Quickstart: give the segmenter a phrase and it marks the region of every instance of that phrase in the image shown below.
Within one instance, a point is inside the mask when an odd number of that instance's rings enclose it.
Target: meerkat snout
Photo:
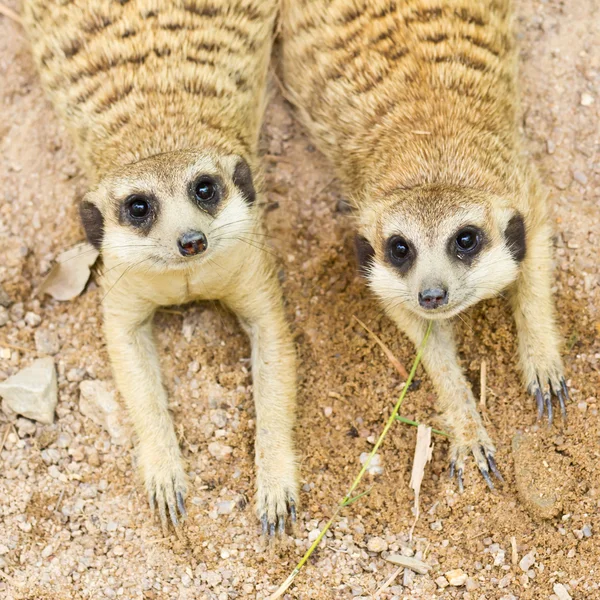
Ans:
[[[435,309],[448,303],[448,292],[446,289],[438,288],[428,288],[418,293],[418,298],[420,306],[428,310]]]
[[[208,248],[208,242],[206,236],[201,231],[190,231],[185,233],[179,238],[177,242],[180,254],[183,256],[194,256],[202,253]]]

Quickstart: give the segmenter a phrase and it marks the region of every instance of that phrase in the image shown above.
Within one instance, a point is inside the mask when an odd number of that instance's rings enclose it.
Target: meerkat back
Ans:
[[[266,532],[284,531],[287,515],[295,516],[297,481],[292,435],[295,409],[295,358],[271,253],[265,248],[256,189],[257,143],[265,102],[267,74],[278,6],[278,0],[130,0],[24,1],[24,22],[32,42],[33,54],[47,93],[70,130],[91,185],[81,205],[81,217],[89,241],[100,250],[104,266],[102,274],[104,325],[107,346],[117,385],[125,401],[138,438],[138,462],[151,506],[158,508],[163,525],[185,516],[186,476],[168,405],[152,334],[152,318],[157,307],[203,299],[221,300],[235,312],[252,340],[253,391],[256,408],[257,511]]]
[[[434,321],[423,361],[436,388],[441,414],[451,434],[451,472],[457,474],[460,488],[466,456],[472,455],[490,487],[490,472],[499,475],[494,458],[496,450],[477,412],[473,394],[458,363],[452,331],[452,319],[477,302],[509,291],[518,332],[520,362],[526,387],[536,400],[539,418],[545,411],[552,422],[554,396],[564,414],[567,396],[551,293],[551,240],[545,196],[533,168],[523,153],[519,130],[515,45],[510,0],[471,2],[464,0],[352,0],[284,0],[282,10],[283,74],[288,93],[312,137],[331,162],[355,209],[359,263],[369,285],[385,306],[388,314],[417,346],[422,340],[429,321]]]

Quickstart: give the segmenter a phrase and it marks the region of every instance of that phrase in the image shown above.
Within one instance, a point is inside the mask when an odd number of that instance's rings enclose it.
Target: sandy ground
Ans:
[[[189,518],[182,535],[163,538],[136,480],[131,445],[114,445],[109,435],[79,412],[79,384],[84,379],[111,381],[100,325],[99,290],[92,284],[82,297],[68,304],[32,296],[57,254],[82,238],[75,206],[85,187],[72,146],[42,93],[19,25],[0,15],[0,284],[13,301],[9,323],[0,329],[0,381],[37,358],[35,331],[55,333],[61,346],[54,357],[60,377],[56,424],[43,427],[21,419],[14,429],[0,413],[1,468],[0,487],[0,597],[37,599],[114,598],[263,598],[283,580],[308,546],[309,533],[323,525],[359,467],[358,455],[370,449],[401,388],[401,380],[378,348],[351,317],[355,314],[377,332],[404,364],[410,365],[415,351],[383,314],[356,274],[350,226],[332,175],[277,92],[269,108],[263,142],[267,198],[273,205],[266,219],[284,269],[287,309],[300,355],[298,432],[302,493],[298,528],[293,537],[276,548],[264,549],[250,502],[253,494],[253,416],[248,343],[232,316],[211,305],[183,308],[157,316],[156,333],[173,410],[190,475]],[[600,357],[600,205],[600,79],[599,10],[596,0],[544,0],[518,3],[525,133],[533,156],[548,186],[556,230],[556,293],[567,373],[572,393],[568,427],[536,428],[533,402],[522,390],[516,368],[514,326],[504,300],[489,301],[466,315],[460,345],[464,368],[477,391],[482,360],[488,367],[487,416],[506,483],[491,494],[472,467],[466,475],[466,491],[461,496],[447,478],[447,444],[439,437],[423,484],[422,514],[410,543],[412,493],[408,487],[416,429],[395,425],[382,449],[383,474],[370,482],[372,492],[349,508],[289,591],[289,598],[370,598],[397,568],[366,548],[370,537],[380,536],[391,551],[424,556],[433,567],[429,575],[397,576],[380,598],[553,599],[555,583],[563,584],[573,598],[600,599],[599,361]],[[402,414],[432,424],[434,399],[429,379],[421,372],[419,386],[408,395]],[[541,522],[522,502],[531,481],[554,497],[556,517]],[[458,567],[470,576],[465,587],[446,587],[441,575]],[[233,446],[233,455],[220,462],[206,451],[211,440]],[[524,570],[513,562],[513,537],[517,562],[534,551],[532,564]],[[524,445],[515,455],[510,448],[516,431],[524,433]],[[516,473],[523,477],[519,494]]]

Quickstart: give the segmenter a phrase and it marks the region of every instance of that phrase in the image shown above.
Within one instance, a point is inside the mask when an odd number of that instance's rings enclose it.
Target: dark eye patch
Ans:
[[[385,254],[388,262],[399,272],[403,274],[408,272],[416,259],[416,251],[410,243],[406,239],[399,235],[394,235],[389,238],[386,244]]]
[[[158,212],[158,202],[154,196],[147,194],[138,193],[140,194],[131,194],[122,201],[119,208],[119,223],[131,226],[145,235],[147,235],[156,219]]]
[[[189,189],[189,194],[194,204],[204,211],[214,216],[218,210],[219,206],[224,195],[225,188],[220,177],[208,174],[201,174],[194,179],[190,184]]]
[[[486,243],[486,238],[485,234],[480,228],[469,225],[462,228],[450,237],[448,244],[448,253],[453,257],[459,260],[470,267],[476,257],[483,249]]]

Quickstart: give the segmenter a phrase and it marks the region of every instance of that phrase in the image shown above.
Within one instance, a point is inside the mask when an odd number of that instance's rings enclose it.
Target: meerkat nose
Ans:
[[[438,288],[431,288],[419,293],[419,303],[423,308],[430,309],[434,309],[439,307],[448,303],[448,294],[447,290]]]
[[[194,231],[190,231],[181,236],[178,241],[178,247],[181,255],[186,257],[193,256],[200,254],[206,250],[208,243],[206,236],[202,232]]]

